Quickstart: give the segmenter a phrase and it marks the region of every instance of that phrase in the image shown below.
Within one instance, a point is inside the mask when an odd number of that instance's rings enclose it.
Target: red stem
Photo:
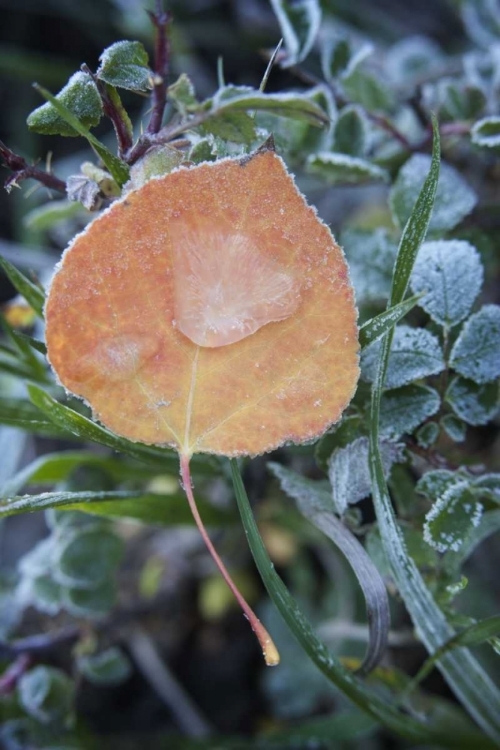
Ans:
[[[195,501],[192,489],[192,483],[189,464],[190,457],[182,454],[180,458],[181,477],[191,511],[204,542],[223,577],[246,616],[261,646],[266,664],[270,666],[278,665],[280,658],[277,649],[269,634],[248,604],[236,586],[225,566],[214,547],[204,526]]]
[[[154,82],[152,94],[153,105],[151,118],[146,131],[150,134],[155,134],[160,130],[166,103],[166,92],[169,69],[170,48],[167,30],[170,20],[170,14],[162,9],[163,4],[161,0],[156,0],[156,13],[149,13],[156,31],[154,74]]]

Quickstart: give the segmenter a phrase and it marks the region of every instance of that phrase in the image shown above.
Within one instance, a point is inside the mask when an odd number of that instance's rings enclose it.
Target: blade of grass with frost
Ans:
[[[0,256],[0,268],[3,270],[18,293],[23,296],[38,316],[43,319],[43,309],[45,301],[45,295],[41,288],[37,286],[8,261],[4,258]]]
[[[253,557],[264,584],[273,602],[291,631],[306,653],[328,679],[362,710],[395,732],[414,741],[435,743],[443,747],[470,749],[487,748],[493,750],[495,745],[472,728],[470,732],[464,732],[462,725],[459,732],[455,737],[447,725],[444,730],[401,712],[391,703],[384,700],[343,665],[314,633],[311,625],[299,608],[295,600],[275,570],[262,541],[248,499],[241,476],[237,461],[231,458],[230,463],[234,489],[244,528]]]
[[[379,448],[379,427],[380,403],[388,362],[393,332],[392,328],[383,339],[377,376],[372,389],[370,437],[370,467],[374,505],[386,554],[397,586],[422,640],[431,654],[456,635],[426,586],[416,565],[408,553],[396,521],[384,474]],[[470,652],[464,649],[458,649],[444,655],[438,664],[450,687],[462,702],[464,707],[487,734],[496,742],[500,742],[500,693],[488,675]],[[433,150],[431,168],[402,236],[394,271],[389,306],[397,305],[403,300],[418,250],[425,237],[430,220],[439,177],[440,152],[439,133],[437,122],[433,117]]]
[[[420,295],[416,295],[389,308],[383,312],[369,320],[361,326],[359,333],[360,344],[362,349],[379,338],[385,333],[396,325],[418,302]]]

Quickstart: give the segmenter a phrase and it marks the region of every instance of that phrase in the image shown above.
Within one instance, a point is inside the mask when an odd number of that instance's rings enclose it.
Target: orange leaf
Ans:
[[[358,377],[357,317],[344,256],[329,231],[303,199],[280,158],[273,151],[258,151],[249,158],[224,160],[181,169],[151,181],[114,204],[71,244],[53,281],[46,308],[47,342],[50,361],[65,388],[89,401],[96,417],[117,434],[139,442],[171,445],[184,457],[200,451],[230,456],[262,454],[288,441],[302,442],[320,435],[338,419],[354,393]]]

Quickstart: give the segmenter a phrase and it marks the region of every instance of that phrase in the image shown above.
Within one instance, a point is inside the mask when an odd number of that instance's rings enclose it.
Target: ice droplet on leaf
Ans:
[[[292,273],[259,251],[250,239],[241,234],[227,234],[205,230],[186,232],[182,226],[177,230],[172,229],[174,288],[174,307],[176,315],[176,323],[184,335],[200,346],[209,347],[218,347],[232,344],[252,334],[268,323],[284,320],[294,313],[300,301],[299,286]]]

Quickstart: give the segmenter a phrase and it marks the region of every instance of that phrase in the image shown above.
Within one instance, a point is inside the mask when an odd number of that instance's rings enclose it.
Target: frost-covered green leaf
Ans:
[[[441,418],[440,423],[447,435],[456,442],[463,442],[466,437],[466,424],[456,416],[452,414],[447,414]]]
[[[210,133],[226,141],[231,141],[235,143],[251,144],[257,137],[254,120],[250,115],[242,111],[224,111],[219,115],[211,116],[201,125],[199,129],[202,134],[206,134]]]
[[[320,27],[321,19],[321,8],[318,0],[271,0],[272,7],[280,25],[286,51],[286,58],[280,63],[284,67],[290,67],[305,59],[311,50]]]
[[[496,148],[500,147],[500,116],[489,116],[478,121],[472,126],[471,133],[472,142],[479,146],[489,148]]]
[[[168,87],[167,94],[168,98],[182,115],[186,115],[191,112],[197,109],[199,105],[196,98],[194,86],[190,78],[183,72],[176,81]]]
[[[76,587],[62,587],[62,601],[65,609],[72,614],[78,617],[94,618],[98,618],[106,615],[113,606],[116,599],[116,588],[111,579],[103,582],[94,588],[84,589]]]
[[[399,326],[395,328],[392,348],[390,354],[385,383],[386,388],[397,388],[425,377],[439,373],[445,368],[445,364],[441,347],[438,338],[428,330],[412,328],[405,326]],[[378,340],[364,349],[361,356],[362,377],[371,383],[376,375],[381,349],[381,341]]]
[[[321,61],[324,78],[331,83],[346,70],[352,55],[351,46],[347,38],[339,37],[334,37],[328,36],[322,45],[321,50]]]
[[[362,434],[362,419],[360,415],[356,415],[344,416],[339,424],[333,426],[318,442],[315,449],[315,457],[318,465],[327,472],[328,466],[328,460],[335,449],[345,446],[352,442]]]
[[[367,119],[362,109],[356,105],[350,105],[345,107],[340,112],[334,130],[334,139],[333,150],[337,152],[360,157],[364,156],[369,145],[369,132]]]
[[[85,213],[81,207],[73,202],[63,199],[64,200],[52,200],[37,207],[28,212],[24,218],[24,223],[28,228],[40,231],[48,231],[60,222],[77,217]]]
[[[268,462],[267,466],[280,483],[281,489],[290,497],[298,502],[308,502],[319,510],[325,510],[329,512],[333,512],[334,508],[332,501],[330,484],[325,480],[311,480],[275,462]]]
[[[429,93],[432,99],[432,105],[439,109],[440,121],[472,120],[480,116],[483,112],[487,102],[484,91],[478,86],[470,83],[465,80],[450,79],[437,80]]]
[[[430,421],[419,428],[416,433],[416,438],[419,445],[424,448],[428,448],[435,444],[439,436],[439,426],[436,422]]]
[[[497,413],[500,407],[499,383],[495,382],[478,384],[473,381],[456,376],[451,382],[446,392],[445,399],[452,408],[456,415],[471,425],[483,425],[488,423]]]
[[[148,55],[143,45],[136,41],[119,41],[106,48],[99,58],[100,66],[96,74],[98,78],[113,86],[134,91],[146,92],[153,88],[153,75],[148,66]]]
[[[483,280],[483,268],[479,254],[470,243],[460,240],[440,240],[424,243],[420,248],[411,277],[410,284],[414,294],[425,293],[418,303],[430,316],[434,321],[447,328],[456,325],[468,316],[481,288]]]
[[[424,527],[424,539],[435,549],[440,552],[457,551],[460,547],[471,529],[479,526],[484,506],[476,499],[471,491],[468,480],[464,479],[449,485],[438,498],[426,516]]]
[[[392,108],[394,100],[394,96],[392,91],[381,78],[371,73],[367,72],[359,66],[352,69],[352,59],[348,68],[342,76],[342,87],[347,97],[352,101],[361,105],[367,110],[371,112],[379,110],[386,111]]]
[[[438,411],[440,404],[440,397],[436,390],[427,386],[412,384],[397,389],[384,392],[381,400],[380,413],[380,433],[389,439],[396,440],[406,433],[410,434],[423,422]]]
[[[464,28],[471,39],[486,50],[489,51],[492,45],[498,43],[500,36],[500,22],[498,16],[498,6],[496,0],[465,0],[461,6],[461,11]]]
[[[121,539],[110,530],[90,528],[84,529],[64,539],[63,543],[57,548],[57,578],[59,583],[78,588],[93,588],[107,579],[115,570],[123,554],[123,544]]]
[[[463,469],[456,472],[449,470],[441,469],[426,472],[418,481],[416,487],[417,492],[424,495],[434,502],[451,487],[466,481],[470,482],[471,478]]]
[[[324,152],[320,152],[315,154],[310,155],[307,161],[308,170],[312,173],[318,175],[330,184],[348,183],[357,184],[362,184],[381,181],[384,182],[388,181],[388,174],[385,170],[370,162],[364,159],[339,153]]]
[[[86,678],[90,682],[97,685],[117,685],[128,679],[132,672],[132,666],[126,654],[119,647],[113,646],[97,654],[83,655],[77,659],[77,665],[79,670]]]
[[[218,117],[228,111],[261,111],[273,113],[279,116],[308,121],[317,126],[324,126],[329,124],[329,117],[321,107],[307,95],[298,93],[286,93],[266,94],[247,87],[226,86],[219,90],[213,98],[212,103],[212,110],[210,117]]]
[[[149,148],[143,158],[130,167],[130,180],[125,187],[126,191],[138,188],[154,177],[167,174],[180,165],[184,158],[184,154],[177,149],[166,144]]]
[[[349,265],[351,280],[355,289],[358,304],[383,300],[388,298],[390,289],[393,269],[397,251],[397,246],[391,239],[387,229],[379,227],[372,231],[347,230],[341,234],[341,243],[344,248]]]
[[[371,494],[371,484],[368,460],[368,438],[360,437],[345,447],[335,450],[328,462],[328,473],[332,489],[333,502],[337,513],[343,516],[348,506],[358,502]],[[385,477],[389,475],[393,464],[404,461],[403,450],[404,446],[387,440],[381,440],[380,448]]]
[[[53,667],[39,665],[22,675],[18,684],[18,691],[21,704],[27,713],[42,724],[49,724],[53,722],[60,722],[67,718],[72,708],[75,695],[75,683],[62,671]]]
[[[85,127],[92,127],[98,124],[102,115],[102,103],[95,83],[89,74],[79,71],[72,76],[64,88],[57,94],[56,99],[68,109]],[[28,127],[32,130],[45,135],[51,134],[76,137],[80,134],[67,122],[49,101],[31,112],[27,120]]]
[[[487,383],[497,379],[500,375],[500,305],[485,305],[465,322],[452,350],[450,358],[450,366],[463,376],[470,379],[479,384]]]
[[[442,161],[435,202],[429,226],[429,232],[444,232],[454,228],[466,216],[472,211],[477,201],[477,196],[461,176],[458,171]],[[431,163],[431,157],[424,154],[414,154],[401,169],[390,193],[390,206],[394,219],[401,227],[405,225],[410,215],[419,192],[429,171]]]
[[[422,35],[406,37],[392,46],[386,53],[384,69],[386,73],[394,83],[402,85],[407,84],[425,77],[440,66],[445,58],[438,44],[430,38]]]

